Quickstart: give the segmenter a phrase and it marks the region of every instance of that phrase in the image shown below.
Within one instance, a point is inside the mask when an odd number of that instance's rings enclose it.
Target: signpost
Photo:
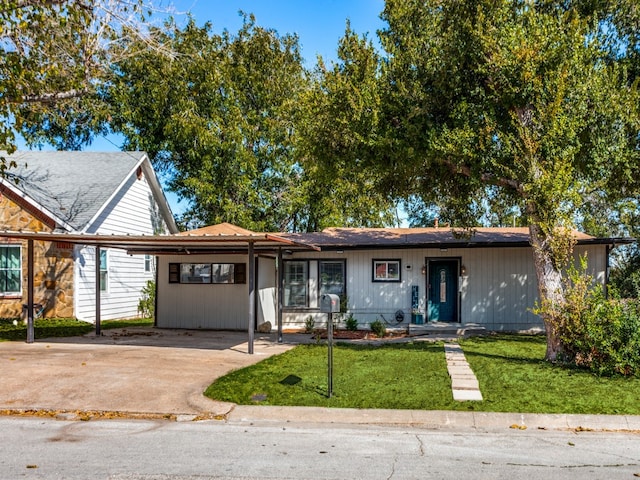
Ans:
[[[321,313],[328,313],[327,330],[328,354],[328,398],[332,397],[333,363],[333,313],[340,313],[340,296],[333,294],[323,294],[321,298],[320,307]]]

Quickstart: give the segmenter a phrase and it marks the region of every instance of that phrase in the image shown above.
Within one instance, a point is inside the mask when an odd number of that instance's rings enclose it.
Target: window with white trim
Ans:
[[[288,260],[283,262],[283,303],[285,307],[308,307],[308,292],[309,270],[307,261],[296,261]]]
[[[99,264],[100,272],[100,291],[104,292],[108,291],[108,255],[106,250],[100,249],[100,260]]]
[[[21,294],[21,273],[22,269],[21,260],[21,247],[18,245],[0,245],[0,294]]]
[[[148,254],[144,254],[144,269],[145,273],[151,273],[153,270],[154,259],[152,255]]]
[[[401,261],[397,259],[389,260],[373,260],[373,282],[401,282]]]

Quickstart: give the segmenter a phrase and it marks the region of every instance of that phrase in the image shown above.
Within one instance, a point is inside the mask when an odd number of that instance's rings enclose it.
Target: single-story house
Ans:
[[[7,176],[0,179],[0,230],[15,232],[26,231],[56,235],[55,241],[35,240],[33,251],[33,302],[37,304],[38,314],[55,317],[71,317],[95,322],[96,286],[98,276],[102,319],[130,318],[137,316],[141,292],[147,281],[155,279],[155,258],[151,255],[130,256],[124,249],[99,249],[99,275],[96,271],[96,249],[77,242],[67,242],[65,235],[93,236],[130,235],[156,235],[177,233],[177,226],[149,158],[144,152],[107,152],[18,151],[11,155],[3,154],[8,163],[15,162],[15,166],[7,170]],[[27,239],[0,235],[0,317],[16,317],[21,315],[27,302]]]
[[[213,248],[154,251],[159,257],[158,269],[156,322],[159,327],[202,329],[247,329],[247,318],[254,318],[255,326],[268,322],[285,329],[301,329],[312,319],[316,326],[326,322],[327,315],[320,312],[319,298],[327,292],[341,296],[346,315],[352,315],[364,327],[378,319],[395,326],[433,322],[480,325],[491,331],[523,331],[544,329],[543,322],[532,311],[538,296],[536,278],[528,228],[476,228],[470,236],[450,228],[331,228],[315,233],[282,233],[270,234],[281,243],[254,245],[255,281],[248,289],[255,289],[255,303],[247,302],[247,265],[251,260],[247,255],[247,249],[231,242],[234,237],[246,239],[255,233],[227,224],[222,224],[182,233],[183,237],[228,239]],[[597,238],[575,231],[576,242],[575,256],[587,255],[589,271],[600,284],[606,284],[610,251],[618,243],[629,243],[628,239]]]

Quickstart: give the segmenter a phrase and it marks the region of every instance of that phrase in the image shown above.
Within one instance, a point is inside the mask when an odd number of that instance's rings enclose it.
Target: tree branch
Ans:
[[[524,193],[523,184],[515,180],[496,176],[488,173],[482,173],[480,176],[480,180],[484,183],[492,185],[510,188],[520,194]],[[458,165],[449,160],[444,159],[443,162],[453,174],[460,174],[469,178],[472,178],[472,171],[470,167],[466,165]]]
[[[62,100],[66,100],[76,98],[78,98],[87,94],[89,90],[85,88],[83,89],[73,89],[63,92],[47,93],[32,95],[27,95],[17,99],[9,99],[9,103],[39,103],[52,104]]]

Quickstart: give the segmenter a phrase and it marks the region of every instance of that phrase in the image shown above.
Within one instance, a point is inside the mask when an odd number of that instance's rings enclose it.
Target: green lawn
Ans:
[[[63,337],[76,336],[85,334],[95,330],[95,325],[85,322],[72,319],[36,319],[34,322],[35,338]],[[20,320],[17,321],[17,325],[14,325],[14,319],[0,319],[0,341],[15,340],[26,340],[27,326]],[[153,326],[153,319],[133,319],[131,320],[101,321],[101,329],[121,328],[136,326]]]
[[[390,344],[378,347],[340,344],[334,348],[333,398],[327,398],[327,347],[322,345],[304,345],[218,379],[204,393],[211,398],[241,404],[285,405],[369,408],[493,411],[543,413],[640,414],[640,378],[599,378],[586,371],[554,366],[544,362],[545,340],[542,336],[502,335],[460,340],[466,356],[479,381],[484,402],[453,402],[442,343],[426,343]]]
[[[640,415],[640,378],[610,377],[598,377],[587,370],[555,366],[543,360],[546,346],[543,336],[500,335],[467,339],[460,342],[468,362],[478,379],[484,399],[476,410],[489,411],[514,411],[540,413],[628,414]]]

